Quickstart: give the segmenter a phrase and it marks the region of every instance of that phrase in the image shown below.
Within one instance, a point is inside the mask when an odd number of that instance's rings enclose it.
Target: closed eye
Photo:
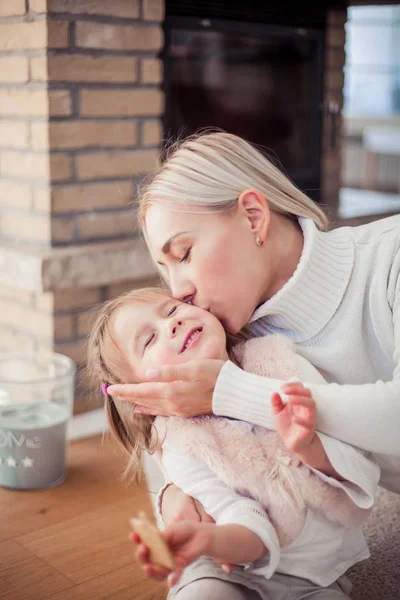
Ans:
[[[178,307],[178,305],[174,305],[168,312],[167,315],[168,317],[174,314],[176,311]]]
[[[189,247],[185,252],[183,256],[179,261],[181,263],[186,262],[190,256],[191,251],[191,247]]]
[[[149,345],[150,345],[153,340],[155,336],[154,332],[146,341],[144,345],[144,350],[146,350]]]

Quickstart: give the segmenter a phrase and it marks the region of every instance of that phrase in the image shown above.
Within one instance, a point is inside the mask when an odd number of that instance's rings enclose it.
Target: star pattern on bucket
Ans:
[[[31,468],[34,466],[35,462],[32,458],[27,456],[22,459],[18,461],[12,456],[10,456],[6,458],[0,458],[0,467],[5,466],[13,468],[15,468],[19,465],[20,465],[25,468]]]

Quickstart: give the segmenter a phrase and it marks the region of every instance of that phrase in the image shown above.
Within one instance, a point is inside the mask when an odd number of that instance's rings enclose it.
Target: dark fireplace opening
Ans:
[[[316,201],[320,201],[321,175],[321,141],[323,112],[324,26],[298,27],[255,22],[196,17],[168,16],[168,10],[164,26],[166,41],[163,56],[165,70],[164,81],[166,108],[164,119],[165,137],[185,137],[204,127],[217,127],[241,136],[261,146],[267,154],[296,184]]]

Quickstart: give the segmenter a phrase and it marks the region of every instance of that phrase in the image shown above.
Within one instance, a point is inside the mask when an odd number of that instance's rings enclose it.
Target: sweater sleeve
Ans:
[[[400,413],[400,272],[395,279],[395,289],[391,306],[394,340],[393,362],[394,366],[392,380],[358,385],[346,385],[333,383],[321,384],[317,380],[310,381],[306,372],[299,377],[311,391],[317,407],[317,430],[330,436],[369,452],[400,457],[400,437],[399,433]],[[227,362],[221,371],[214,391],[213,410],[216,415],[222,415],[248,421],[274,430],[270,400],[272,392],[278,391],[283,381],[276,379],[268,379],[242,371],[231,362]]]
[[[317,407],[317,430],[330,436],[367,451],[396,456],[400,456],[400,438],[399,434],[400,412],[400,331],[397,331],[398,363],[392,381],[360,385],[316,384],[303,380],[303,382],[311,391]],[[270,401],[272,393],[280,390],[282,380],[261,377],[244,371],[228,361],[221,370],[214,392],[213,409],[214,414],[247,421],[271,429],[275,430]]]
[[[253,563],[252,568],[259,574],[269,578],[277,568],[280,558],[280,551],[279,542],[274,528],[270,522],[267,515],[260,504],[235,492],[218,478],[216,474],[203,463],[169,451],[163,450],[163,457],[164,466],[171,480],[187,494],[200,502],[208,514],[213,518],[217,525],[231,524],[242,525],[259,537],[268,550],[268,554],[264,557]]]

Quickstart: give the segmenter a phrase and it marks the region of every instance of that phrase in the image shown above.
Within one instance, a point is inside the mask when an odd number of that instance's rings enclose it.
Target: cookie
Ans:
[[[141,539],[142,543],[149,548],[149,558],[151,563],[156,566],[166,567],[171,570],[175,570],[176,566],[173,556],[168,546],[157,527],[148,519],[145,513],[141,512],[138,516],[130,519],[130,523],[134,531]]]

